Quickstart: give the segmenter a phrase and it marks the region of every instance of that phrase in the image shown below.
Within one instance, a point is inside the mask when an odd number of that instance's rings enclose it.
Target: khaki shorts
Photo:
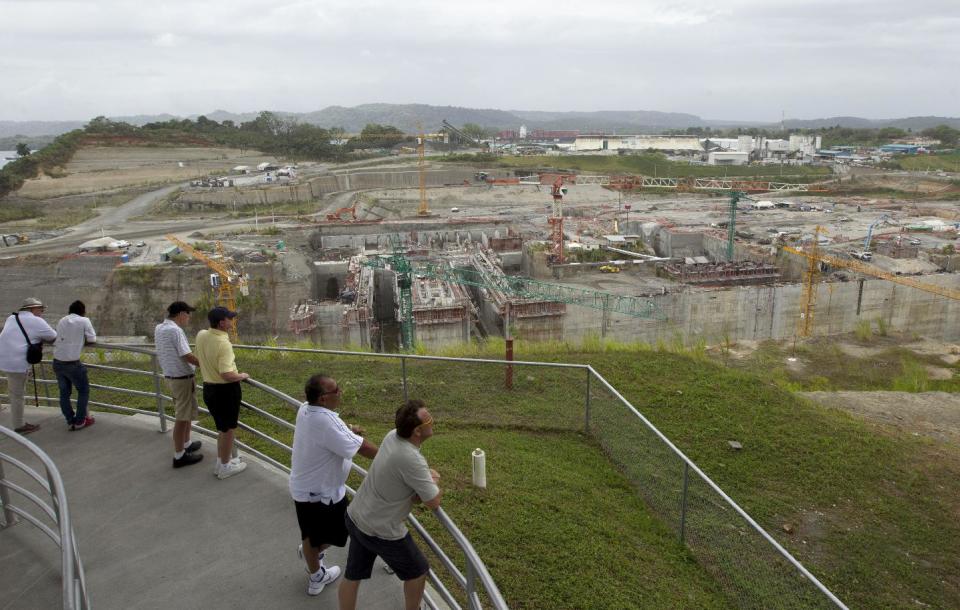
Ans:
[[[199,417],[198,403],[196,393],[195,378],[191,377],[186,379],[164,379],[173,401],[175,414],[175,419],[179,421],[197,421]]]

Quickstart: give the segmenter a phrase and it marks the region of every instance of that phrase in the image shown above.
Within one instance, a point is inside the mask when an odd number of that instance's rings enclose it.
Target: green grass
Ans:
[[[425,456],[443,475],[446,509],[474,543],[513,608],[749,607],[739,594],[781,593],[789,606],[807,606],[794,597],[803,587],[769,580],[768,554],[695,477],[691,481],[687,536],[696,560],[674,543],[681,471],[668,452],[600,387],[591,386],[592,436],[582,435],[584,372],[514,366],[514,390],[503,390],[504,368],[490,365],[409,362],[410,395],[425,398],[437,421],[437,436],[423,447]],[[910,362],[926,362],[873,336],[871,346],[884,348],[874,367],[816,343],[797,352],[807,368],[806,378],[791,379],[782,370],[787,348],[766,344],[738,368],[718,366],[700,349],[685,354],[680,346],[647,347],[593,341],[587,345],[519,343],[516,358],[590,363],[850,607],[957,607],[960,603],[960,457],[955,448],[911,436],[894,435],[841,412],[814,405],[795,396],[785,385],[865,389],[890,388],[897,377],[914,375]],[[386,432],[401,395],[399,363],[375,359],[237,351],[240,368],[294,396],[301,396],[303,379],[317,370],[333,374],[345,389],[342,416],[367,428],[374,439]],[[484,493],[469,486],[469,452],[476,446],[487,451],[489,488]],[[246,399],[292,418],[292,412],[256,391],[244,389]],[[492,341],[485,347],[464,348],[462,354],[498,357],[503,343]],[[289,434],[265,422],[261,427],[289,440]],[[728,440],[740,440],[743,450],[731,450]],[[432,519],[422,520],[442,539]],[[567,577],[574,564],[577,578]]]
[[[609,174],[636,174],[661,177],[762,177],[787,182],[807,182],[828,178],[832,175],[829,168],[815,167],[743,166],[702,166],[667,160],[663,155],[655,154],[637,155],[518,156],[507,156],[499,158],[496,163],[500,167],[537,170],[545,168]]]
[[[960,153],[951,153],[953,154],[930,155],[906,155],[896,157],[896,161],[904,169],[916,171],[935,171],[960,172]]]

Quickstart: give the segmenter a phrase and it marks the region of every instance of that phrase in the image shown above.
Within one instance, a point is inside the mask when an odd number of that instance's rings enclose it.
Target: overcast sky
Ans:
[[[328,106],[383,102],[533,110],[652,110],[693,113],[707,119],[776,121],[782,118],[814,118],[842,115],[887,118],[921,115],[960,116],[960,0],[582,0],[574,2],[559,0],[404,0],[385,2],[365,0],[133,0],[0,0],[0,120],[88,119],[95,116],[168,113],[186,115],[222,109],[235,112],[274,110],[308,112]]]

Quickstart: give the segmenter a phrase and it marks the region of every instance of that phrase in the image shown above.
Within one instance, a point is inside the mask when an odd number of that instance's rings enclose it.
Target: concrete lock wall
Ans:
[[[208,269],[201,265],[116,266],[117,257],[83,256],[53,261],[24,262],[12,261],[2,264],[5,289],[0,296],[0,309],[14,312],[26,296],[39,297],[48,307],[45,317],[52,324],[65,314],[70,301],[83,299],[96,329],[103,335],[152,335],[154,325],[164,318],[166,305],[177,299],[199,304],[212,303]],[[568,304],[564,315],[515,319],[513,326],[514,336],[529,340],[579,340],[589,336],[611,337],[621,341],[672,342],[678,337],[689,344],[701,339],[709,343],[740,340],[789,339],[795,334],[799,320],[801,288],[798,284],[683,291],[649,298],[668,316],[666,321],[639,318]],[[960,341],[960,302],[881,279],[868,279],[843,282],[821,282],[818,287],[813,328],[815,336],[852,332],[862,320],[884,320],[889,330],[910,332],[947,342]],[[249,297],[240,300],[240,331],[243,341],[257,341],[277,336],[289,341],[296,337],[286,329],[290,306],[309,296],[314,289],[312,279],[287,280],[276,263],[246,264],[251,277]],[[326,302],[321,307],[315,341],[332,345],[367,345],[370,329],[347,329],[342,323],[343,305]],[[502,334],[502,317],[493,305],[481,298],[479,310],[482,323],[492,334]],[[955,274],[922,276],[922,282],[960,289],[960,278]],[[425,331],[430,341],[447,341],[447,335],[461,332],[460,326],[452,325],[448,330]],[[191,336],[207,324],[202,313],[192,316]],[[392,306],[393,296],[386,291],[376,299]]]
[[[678,337],[688,344],[702,339],[711,344],[732,340],[788,339],[795,335],[800,318],[801,285],[746,286],[704,291],[690,291],[650,297],[668,317],[666,321],[639,318],[582,307],[568,306],[563,325],[563,339],[577,340],[587,336],[609,337],[624,341],[673,341]],[[878,279],[866,279],[862,281],[820,283],[814,310],[813,335],[827,335],[853,332],[861,320],[877,321],[882,318],[890,330],[912,332],[938,340],[953,341],[960,339],[960,302],[919,290]],[[954,275],[924,276],[924,282],[956,288],[960,285],[960,278]]]
[[[419,172],[415,169],[390,171],[372,171],[354,170],[347,172],[320,176],[295,184],[265,184],[247,188],[235,187],[186,190],[180,194],[176,202],[188,208],[202,208],[206,206],[217,208],[226,208],[287,203],[298,203],[316,201],[329,194],[344,191],[383,188],[419,188]],[[427,170],[425,174],[427,187],[434,187],[467,182],[473,183],[474,173],[472,169],[455,169]]]

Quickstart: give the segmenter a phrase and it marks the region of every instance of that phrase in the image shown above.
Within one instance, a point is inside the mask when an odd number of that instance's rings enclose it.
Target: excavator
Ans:
[[[356,209],[359,198],[358,196],[354,196],[352,205],[348,207],[341,207],[333,213],[327,215],[327,220],[331,221],[348,222],[357,220]],[[351,215],[349,221],[344,217],[347,214]]]

